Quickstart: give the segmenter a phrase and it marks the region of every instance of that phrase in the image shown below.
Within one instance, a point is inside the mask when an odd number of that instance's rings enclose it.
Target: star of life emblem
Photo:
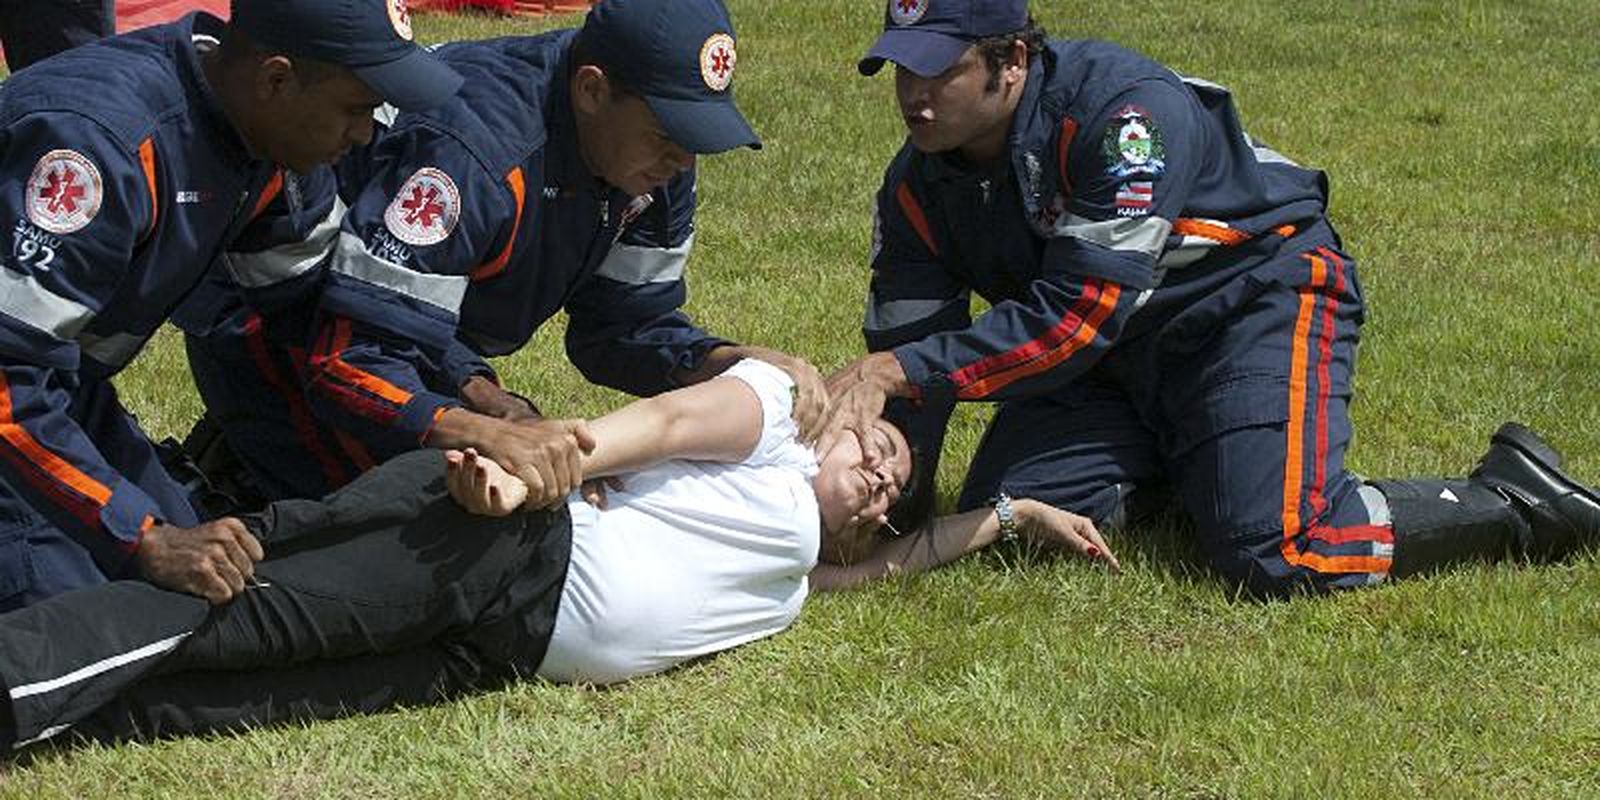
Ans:
[[[423,167],[412,175],[401,187],[387,208],[384,217],[386,227],[393,236],[401,241],[414,246],[428,246],[445,240],[452,232],[459,218],[460,208],[460,196],[456,186],[447,173],[432,167]]]
[[[713,92],[724,92],[731,83],[737,60],[734,38],[725,33],[716,33],[707,38],[702,47],[700,54],[700,68],[702,77],[705,83]]]
[[[930,0],[888,0],[888,9],[891,20],[898,25],[911,25],[921,20],[928,10]]]
[[[102,178],[96,165],[85,156],[73,150],[56,149],[41,157],[29,179],[26,190],[26,210],[28,218],[37,227],[54,234],[67,234],[77,231],[91,222],[100,208],[103,196]]]
[[[391,22],[397,34],[403,39],[407,41],[413,40],[413,32],[409,14],[407,0],[385,0]]]

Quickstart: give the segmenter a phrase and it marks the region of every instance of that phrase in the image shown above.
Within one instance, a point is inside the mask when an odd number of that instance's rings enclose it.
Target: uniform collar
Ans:
[[[1008,143],[1011,169],[1018,178],[1018,185],[1026,211],[1031,215],[1037,213],[1047,203],[1045,183],[1053,178],[1046,173],[1045,165],[1054,163],[1047,148],[1054,131],[1052,114],[1042,106],[1044,86],[1055,67],[1055,55],[1048,46],[1041,48],[1036,57],[1031,58],[1024,93],[1014,113]],[[1064,170],[1066,165],[1059,165],[1058,169]]]

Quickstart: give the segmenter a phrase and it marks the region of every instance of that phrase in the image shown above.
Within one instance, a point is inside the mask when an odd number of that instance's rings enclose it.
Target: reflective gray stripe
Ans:
[[[1175,72],[1172,74],[1176,75],[1185,83],[1214,90],[1225,93],[1229,93],[1228,89],[1221,85],[1202,78],[1182,75],[1183,74]]]
[[[141,349],[149,337],[126,333],[115,334],[105,337],[101,337],[88,333],[82,333],[77,338],[81,352],[103,365],[119,369],[128,364]]]
[[[38,330],[52,335],[59,339],[72,339],[95,315],[88,307],[52,292],[36,281],[33,276],[18,273],[6,268],[0,268],[0,311]]]
[[[1268,147],[1250,140],[1253,151],[1258,162],[1263,164],[1274,163],[1284,164],[1292,166],[1299,166],[1296,162]]]
[[[385,128],[392,127],[399,113],[398,108],[389,103],[384,103],[374,108],[373,118],[376,123],[385,127]]]
[[[1102,221],[1093,221],[1074,215],[1067,215],[1056,226],[1056,235],[1075,238],[1116,251],[1133,252],[1154,256],[1160,252],[1171,229],[1171,223],[1160,217],[1121,218]]]
[[[1158,265],[1165,269],[1176,269],[1186,267],[1208,256],[1221,243],[1202,237],[1185,235],[1178,246],[1167,249],[1158,260]]]
[[[417,272],[371,254],[357,236],[341,230],[330,265],[333,271],[361,281],[443,309],[453,314],[458,313],[468,282],[467,276],[434,275]]]
[[[882,250],[882,222],[878,204],[874,202],[873,206],[871,236],[868,263],[870,265],[875,263]]]
[[[82,681],[124,665],[169,652],[191,634],[186,632],[123,653],[100,660],[56,678],[18,686],[10,691],[10,696],[13,701],[59,689]]]
[[[342,201],[335,197],[334,205],[329,214],[314,227],[304,239],[249,253],[229,252],[224,254],[223,263],[237,284],[247,288],[258,288],[282,282],[300,275],[314,268],[322,262],[332,248],[340,229],[340,223],[347,209]]]
[[[954,303],[961,302],[970,303],[969,294],[963,293],[961,297],[948,299],[916,299],[898,300],[881,303],[877,302],[875,297],[869,296],[865,314],[864,327],[869,330],[879,331],[891,329],[932,317],[942,309]]]
[[[1392,524],[1392,514],[1386,498],[1379,489],[1369,484],[1362,484],[1358,489],[1358,496],[1366,507],[1368,522],[1373,525],[1383,526]]]
[[[45,729],[38,735],[32,738],[14,743],[12,747],[14,751],[19,751],[30,745],[52,738],[72,728],[72,723],[67,723],[50,727]]]
[[[620,243],[615,244],[595,274],[620,282],[631,284],[644,284],[679,280],[682,276],[694,238],[692,233],[682,244],[672,248],[645,247]]]

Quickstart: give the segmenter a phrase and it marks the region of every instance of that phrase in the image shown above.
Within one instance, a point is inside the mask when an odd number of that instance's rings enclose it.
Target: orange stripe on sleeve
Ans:
[[[340,356],[348,346],[351,338],[350,323],[348,319],[340,318],[335,323],[335,331],[333,340],[327,353],[326,363],[331,373],[340,380],[396,405],[404,405],[413,397],[410,393],[376,376],[344,362]]]
[[[151,213],[150,222],[146,232],[147,237],[155,231],[160,213],[159,195],[157,186],[156,157],[153,137],[148,137],[139,145],[139,156],[142,169],[146,180],[151,202]]]
[[[65,485],[78,495],[91,501],[98,506],[103,506],[110,501],[112,494],[111,489],[80,470],[72,464],[46,448],[13,418],[13,407],[8,382],[0,372],[0,438],[61,484]]]
[[[1208,239],[1230,246],[1242,244],[1251,238],[1249,234],[1216,223],[1190,218],[1179,218],[1174,224],[1172,229],[1175,234],[1195,236]]]
[[[903,212],[918,235],[933,255],[938,256],[939,252],[923,210],[907,184],[903,181],[896,190],[896,198]]]
[[[275,172],[264,187],[252,211],[252,219],[260,215],[283,189],[284,177],[281,169]]]
[[[478,267],[470,273],[470,279],[475,282],[493,277],[504,271],[512,254],[525,204],[525,181],[521,166],[512,169],[506,176],[506,181],[512,191],[515,201],[515,212],[512,229],[505,246],[496,258]]]
[[[988,356],[953,372],[950,379],[959,387],[977,381],[991,374],[1003,371],[1036,357],[1047,350],[1055,347],[1074,333],[1099,300],[1103,282],[1096,280],[1085,283],[1082,295],[1074,306],[1063,316],[1061,320],[1042,335],[1024,344],[1004,352]]]
[[[962,387],[956,394],[962,399],[976,399],[988,396],[1016,381],[1049,370],[1083,349],[1098,335],[1098,329],[1115,309],[1120,295],[1120,285],[1110,283],[1099,295],[1098,301],[1070,338],[1036,358],[1019,364]]]

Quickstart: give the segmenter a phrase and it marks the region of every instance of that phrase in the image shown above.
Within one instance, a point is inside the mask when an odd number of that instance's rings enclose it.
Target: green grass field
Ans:
[[[1079,563],[992,553],[926,576],[814,600],[789,633],[676,672],[604,692],[533,684],[437,707],[225,738],[55,752],[0,770],[0,797],[649,797],[674,796],[1231,797],[1600,797],[1600,563],[1488,567],[1340,596],[1261,604],[1236,599],[1202,572],[1178,525],[1120,534],[1125,574],[1113,577]],[[1600,7],[1591,0],[1356,0],[1326,5],[1260,0],[1215,4],[1091,4],[1035,0],[1036,12],[1055,36],[1110,38],[1233,89],[1252,134],[1333,176],[1333,216],[1362,267],[1369,307],[1350,466],[1366,475],[1461,474],[1500,419],[1520,419],[1549,434],[1578,474],[1600,481],[1600,335],[1593,310],[1600,289]],[[859,79],[852,64],[874,36],[882,8],[875,0],[730,0],[741,33],[738,94],[767,148],[704,160],[691,312],[714,332],[806,354],[827,371],[858,353],[871,195],[901,135],[889,78]],[[198,411],[176,336],[164,336],[119,383],[128,402],[157,436],[181,432]],[[591,414],[618,404],[620,396],[585,385],[563,358],[558,323],[503,367],[509,383],[561,414]],[[990,411],[976,406],[959,414],[939,480],[948,503]],[[425,18],[418,29],[433,40],[532,32],[542,25],[481,18]]]

